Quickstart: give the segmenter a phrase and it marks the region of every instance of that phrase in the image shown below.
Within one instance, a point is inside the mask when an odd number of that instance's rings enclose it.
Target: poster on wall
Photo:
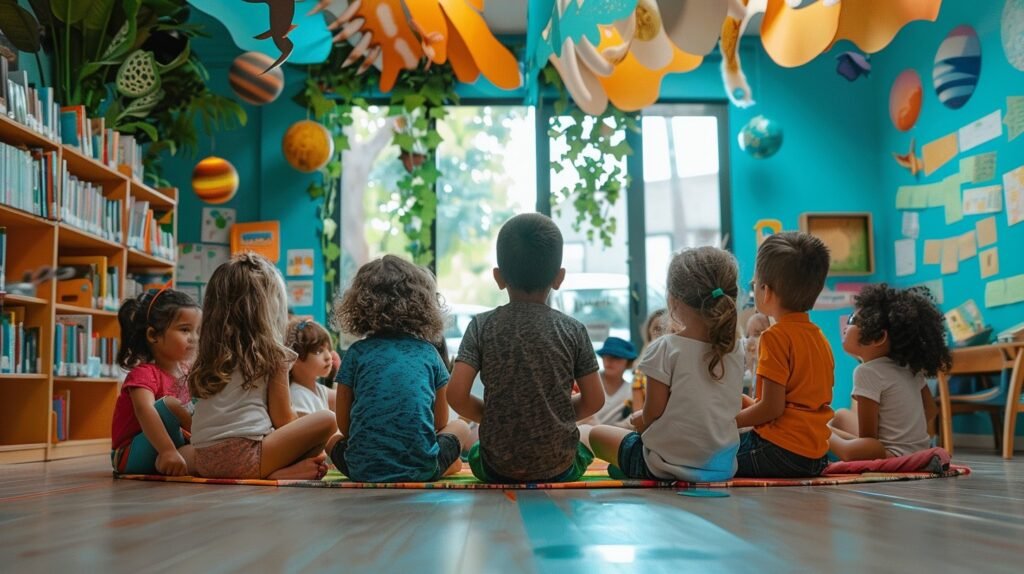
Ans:
[[[286,272],[287,276],[310,276],[314,275],[314,251],[311,249],[293,249],[287,251],[286,266]]]
[[[222,264],[229,261],[231,254],[228,246],[224,245],[202,245],[203,257],[203,267],[202,282],[207,283],[215,270]]]
[[[218,207],[207,207],[202,209],[201,240],[203,243],[228,245],[230,241],[230,231],[231,227],[236,221],[236,213],[234,209]]]
[[[1024,165],[1004,174],[1003,179],[1003,187],[1008,226],[1012,226],[1024,220]]]
[[[203,253],[201,244],[181,243],[179,246],[176,277],[178,282],[203,282]]]
[[[256,253],[265,257],[273,263],[278,263],[280,255],[280,221],[265,221],[257,222],[236,223],[231,227],[230,238],[230,251],[232,255],[248,251]]]
[[[289,280],[286,282],[288,303],[289,307],[309,307],[313,305],[313,281],[309,280]]]

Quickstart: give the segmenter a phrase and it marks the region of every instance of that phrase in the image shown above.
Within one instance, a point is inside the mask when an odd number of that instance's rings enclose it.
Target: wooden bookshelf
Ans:
[[[35,462],[110,452],[111,415],[120,389],[120,377],[55,377],[54,360],[55,321],[58,314],[87,314],[93,316],[93,329],[103,337],[119,336],[116,311],[56,303],[56,283],[51,280],[38,285],[35,295],[5,294],[0,299],[4,308],[23,308],[25,325],[40,328],[39,357],[40,373],[0,373],[0,463]],[[95,160],[74,149],[44,137],[4,116],[0,116],[0,142],[21,148],[36,148],[56,152],[58,161],[66,161],[68,172],[79,179],[99,186],[107,199],[121,200],[122,241],[112,241],[60,221],[58,212],[51,220],[0,203],[0,226],[6,227],[6,266],[3,271],[8,285],[20,281],[24,273],[45,266],[57,267],[59,257],[67,255],[104,255],[110,267],[118,268],[118,294],[126,294],[127,274],[135,270],[154,270],[174,276],[176,262],[127,247],[128,198],[149,202],[151,207],[161,212],[176,211],[178,198],[176,190],[157,190]],[[65,391],[70,392],[68,440],[57,442],[54,433],[53,394]],[[177,222],[174,216],[174,238],[177,242]]]

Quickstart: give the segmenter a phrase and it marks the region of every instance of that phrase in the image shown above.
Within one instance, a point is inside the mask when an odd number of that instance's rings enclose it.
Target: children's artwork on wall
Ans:
[[[203,255],[203,274],[201,280],[202,283],[208,283],[215,270],[221,265],[229,261],[231,254],[228,246],[220,245],[202,245]]]
[[[179,243],[176,278],[177,282],[203,282],[203,252],[201,244]]]
[[[976,224],[976,229],[979,247],[986,247],[995,244],[997,241],[997,237],[996,218],[993,216],[978,221]]]
[[[1012,226],[1024,220],[1024,165],[1005,173],[1003,176],[1003,186],[1007,218],[1008,226]]]
[[[931,239],[924,242],[924,252],[923,263],[931,265],[936,265],[940,264],[943,244],[942,240]]]
[[[1007,127],[1007,133],[1008,141],[1014,141],[1024,130],[1024,96],[1007,96],[1007,107],[1003,122]]]
[[[979,183],[988,181],[994,178],[996,174],[997,152],[991,152],[960,159],[960,172],[963,183]]]
[[[968,25],[963,25],[955,27],[939,46],[935,56],[933,70],[933,84],[939,100],[942,104],[951,109],[960,109],[970,99],[976,88],[981,72],[981,49],[979,40],[974,28]]]
[[[313,305],[313,292],[314,286],[312,280],[288,280],[286,282],[288,301],[288,305],[293,308],[302,307],[309,307]]]
[[[910,171],[911,175],[915,177],[923,170],[923,159],[916,154],[916,143],[914,138],[911,138],[910,147],[906,154],[899,154],[894,152],[893,156],[898,165]]]
[[[982,279],[985,279],[997,275],[999,271],[998,247],[993,247],[979,253],[980,265],[980,275]]]
[[[284,74],[281,68],[273,67],[274,61],[271,57],[259,52],[246,52],[235,58],[229,70],[228,80],[232,90],[237,96],[246,102],[258,106],[268,104],[276,100],[283,90],[284,86]]]
[[[985,299],[985,307],[992,307],[1001,306],[1024,302],[1024,274],[1014,276],[1000,280],[991,281],[986,284]]]
[[[1009,63],[1018,70],[1024,71],[1024,0],[1005,0],[1001,20],[1001,40],[1004,53]]]
[[[862,76],[869,76],[871,71],[870,56],[854,51],[849,51],[840,54],[837,58],[837,66],[836,70],[839,75],[851,82],[855,81]]]
[[[943,275],[956,274],[959,270],[959,238],[953,237],[942,240],[942,253],[940,270]]]
[[[919,213],[915,211],[908,211],[903,213],[902,224],[902,233],[904,237],[912,239],[918,239],[920,230]]]
[[[233,165],[225,159],[215,156],[210,156],[203,159],[195,166],[192,176],[192,185],[194,193],[203,201],[210,204],[222,204],[231,200],[239,188],[239,176]]]
[[[275,264],[279,261],[280,253],[280,221],[266,221],[264,222],[250,222],[234,224],[231,229],[230,254],[235,255],[246,251],[250,251],[263,256]]]
[[[969,300],[961,305],[945,314],[947,326],[955,342],[963,342],[980,333],[985,329],[984,321],[978,308],[974,300]]]
[[[892,123],[899,131],[907,131],[915,125],[920,113],[923,96],[923,89],[920,77],[914,69],[907,69],[900,73],[894,81],[890,90],[889,103],[889,112]],[[913,154],[913,143],[910,150]]]
[[[314,273],[314,250],[310,249],[294,249],[287,251],[286,272],[287,276],[312,276]]]
[[[219,208],[203,208],[202,212],[201,235],[201,240],[203,243],[228,245],[230,242],[230,232],[231,226],[236,222],[236,210],[229,208],[217,207]]]
[[[990,213],[996,213],[1002,210],[1002,187],[997,185],[977,188],[967,189],[963,190],[963,214],[968,215],[976,215]]]
[[[894,242],[895,252],[895,260],[896,276],[900,277],[916,274],[916,241],[913,239],[901,239]]]
[[[1002,135],[1002,129],[1001,110],[997,110],[963,127],[958,131],[959,151],[964,152],[997,138]]]
[[[974,229],[958,237],[958,254],[960,261],[964,261],[974,257],[977,255],[976,235]]]
[[[800,216],[800,230],[820,238],[829,248],[831,260],[829,274],[833,276],[852,275],[869,275],[874,273],[873,236],[872,217],[870,213],[809,213]]]

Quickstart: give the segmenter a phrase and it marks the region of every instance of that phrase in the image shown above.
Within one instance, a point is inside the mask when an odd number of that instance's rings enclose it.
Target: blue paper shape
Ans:
[[[256,36],[266,33],[270,26],[269,7],[266,2],[259,0],[188,0],[189,4],[217,19],[227,28],[235,44],[243,51],[257,51],[277,59],[281,53],[271,38],[256,40]],[[328,29],[323,12],[308,17],[307,13],[316,4],[316,0],[303,0],[296,2],[293,23],[296,27],[287,35],[295,47],[286,62],[294,64],[315,64],[325,62],[331,51],[332,35]]]

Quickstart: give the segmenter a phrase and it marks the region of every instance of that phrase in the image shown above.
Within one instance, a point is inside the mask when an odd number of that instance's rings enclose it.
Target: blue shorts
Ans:
[[[456,435],[445,433],[438,433],[437,438],[439,450],[437,457],[437,467],[432,477],[424,482],[433,482],[443,477],[445,472],[456,460],[460,460],[461,450],[461,443]],[[341,473],[355,481],[350,475],[345,455],[349,444],[346,438],[337,441],[329,454],[330,459]],[[359,482],[381,482],[370,477],[360,477]],[[418,480],[392,480],[391,482],[421,482]]]
[[[641,435],[637,432],[632,432],[623,438],[618,450],[618,467],[609,466],[609,475],[613,478],[645,479],[658,480],[650,471],[644,457],[644,448]]]
[[[111,456],[111,461],[115,471],[121,474],[160,474],[154,466],[159,453],[146,437],[144,433],[140,432],[125,446],[112,451]],[[176,448],[181,448],[186,442],[179,419],[168,409],[162,397],[154,403],[154,407],[159,415],[165,429]]]

